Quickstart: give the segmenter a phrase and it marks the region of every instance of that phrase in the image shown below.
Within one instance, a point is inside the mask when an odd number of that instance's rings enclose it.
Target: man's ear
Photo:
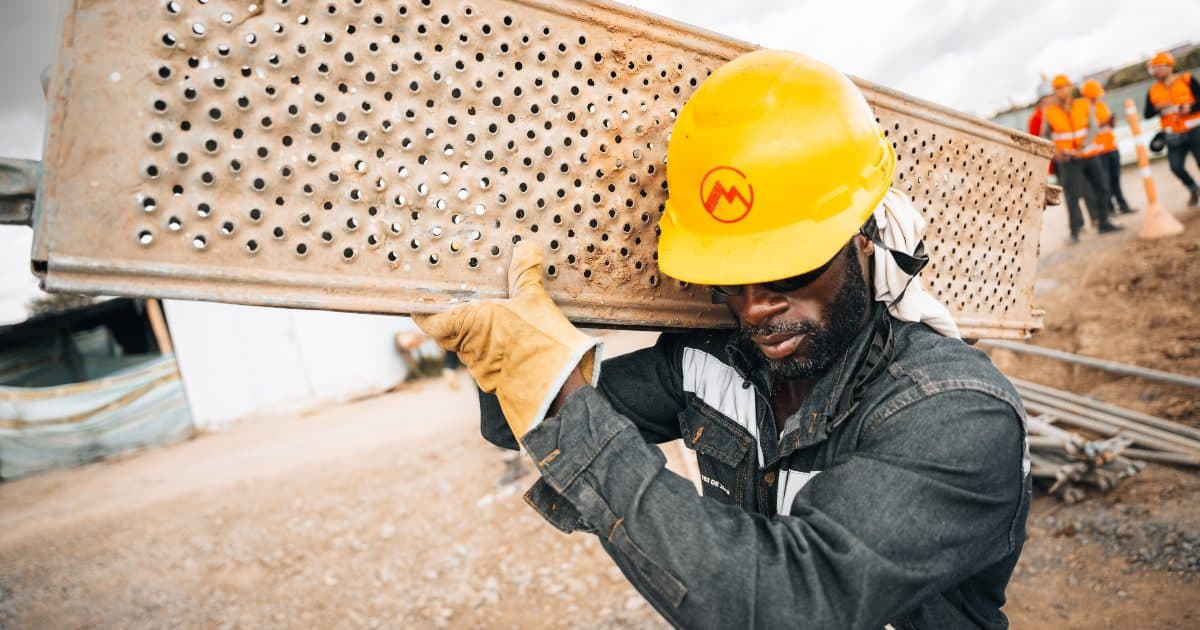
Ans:
[[[856,247],[862,254],[868,261],[874,253],[875,247],[872,240],[861,234],[857,234],[855,237],[856,241]]]
[[[856,254],[859,258],[860,268],[864,271],[865,279],[869,286],[873,287],[874,277],[874,270],[873,257],[876,249],[873,241],[864,235],[859,234],[855,236],[855,246]]]

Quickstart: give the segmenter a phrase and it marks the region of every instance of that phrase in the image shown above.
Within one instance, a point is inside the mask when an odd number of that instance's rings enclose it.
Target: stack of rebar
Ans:
[[[1123,456],[1133,441],[1125,437],[1114,437],[1102,440],[1088,440],[1079,434],[1067,431],[1053,425],[1054,417],[1044,414],[1030,416],[1028,420],[1028,441],[1030,452],[1030,471],[1033,477],[1049,482],[1048,491],[1069,504],[1086,498],[1085,486],[1089,486],[1101,491],[1111,490],[1123,480],[1141,471],[1145,464]]]
[[[1105,492],[1138,472],[1149,462],[1200,467],[1200,430],[1181,424],[1105,403],[1069,392],[1011,377],[1022,397],[1029,416],[1028,430],[1032,475],[1050,482],[1050,492],[1069,503],[1084,498],[1086,485]],[[1092,441],[1065,427],[1100,436]]]
[[[1022,398],[1029,418],[1028,430],[1032,475],[1049,482],[1051,492],[1069,503],[1084,498],[1086,485],[1105,491],[1139,471],[1149,462],[1200,468],[1200,429],[1120,407],[1066,391],[1016,378],[1010,377]],[[1122,375],[1200,389],[1200,378],[1111,361],[1010,341],[982,340],[983,345]],[[1081,430],[1098,437],[1092,440],[1077,432]]]

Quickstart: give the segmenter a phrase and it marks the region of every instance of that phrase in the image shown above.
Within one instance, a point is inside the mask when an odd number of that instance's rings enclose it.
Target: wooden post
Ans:
[[[167,355],[174,354],[173,346],[160,303],[157,299],[150,298],[144,301],[147,316],[156,340],[162,354]]]

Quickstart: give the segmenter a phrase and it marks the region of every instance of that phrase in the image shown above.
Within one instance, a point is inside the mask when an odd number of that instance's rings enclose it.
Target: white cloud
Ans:
[[[1115,0],[809,0],[786,2],[775,0],[625,0],[639,8],[760,45],[806,52],[849,73],[910,94],[964,111],[986,115],[1009,104],[1011,99],[1031,101],[1041,73],[1075,75],[1144,58],[1154,51],[1200,37],[1200,0],[1156,0],[1152,4]],[[57,2],[0,0],[0,79],[7,87],[0,91],[0,156],[37,158],[41,152],[44,107],[37,76],[52,54]],[[26,256],[28,232],[19,237],[12,227],[0,231],[0,321],[16,316],[15,306],[4,312],[4,305],[19,302],[36,293]]]
[[[1041,74],[1076,74],[1139,60],[1159,49],[1200,37],[1200,3],[1195,0],[1158,0],[1152,5],[1114,0],[999,0],[975,1],[901,0],[866,2],[812,0],[788,3],[757,0],[737,3],[643,0],[630,3],[640,8],[761,45],[804,52],[836,66],[843,71],[910,94],[968,112],[987,115],[1014,100],[1032,100]]]
[[[0,156],[11,158],[40,159],[44,132],[44,113],[39,107],[21,110],[7,111],[0,111]]]

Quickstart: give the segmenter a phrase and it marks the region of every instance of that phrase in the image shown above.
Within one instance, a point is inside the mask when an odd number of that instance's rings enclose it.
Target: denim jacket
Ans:
[[[693,628],[811,627],[816,628],[1006,628],[1005,589],[1022,548],[1031,492],[1022,405],[1015,390],[983,353],[958,340],[938,335],[924,325],[896,320],[880,308],[846,354],[820,378],[801,406],[778,430],[769,399],[770,383],[765,370],[756,370],[730,345],[730,332],[663,333],[653,347],[605,361],[597,388],[584,387],[570,394],[561,410],[531,430],[522,441],[542,476],[526,495],[526,501],[561,531],[594,533],[631,583],[674,626]],[[878,375],[857,388],[854,405],[840,405],[871,345],[876,326],[891,324],[894,349]],[[687,480],[665,469],[662,451],[649,444],[679,439],[696,452],[704,496]],[[483,435],[500,446],[517,447],[493,395],[481,395]]]

